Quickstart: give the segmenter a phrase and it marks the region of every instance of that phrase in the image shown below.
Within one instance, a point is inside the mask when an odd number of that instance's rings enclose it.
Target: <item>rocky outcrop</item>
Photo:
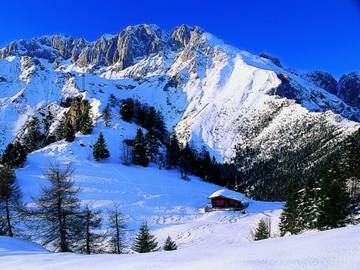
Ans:
[[[307,78],[311,80],[314,84],[326,90],[331,93],[336,95],[337,93],[337,82],[335,78],[329,73],[327,72],[315,71],[307,74],[306,75]]]
[[[360,108],[360,74],[355,72],[353,72],[348,74],[341,77],[338,84],[337,89],[337,95],[342,99],[348,104],[355,107]]]

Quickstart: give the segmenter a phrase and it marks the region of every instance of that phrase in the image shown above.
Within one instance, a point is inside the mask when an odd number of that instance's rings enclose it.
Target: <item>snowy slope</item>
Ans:
[[[242,213],[235,212],[207,215],[204,211],[204,207],[210,203],[208,198],[213,192],[217,191],[220,187],[203,181],[195,177],[191,177],[190,181],[183,181],[178,170],[159,170],[154,164],[146,168],[134,166],[126,166],[121,164],[121,147],[123,139],[134,137],[137,126],[120,121],[118,127],[106,128],[100,124],[94,131],[92,136],[79,135],[73,143],[69,143],[62,141],[54,143],[29,155],[25,167],[16,171],[17,180],[23,192],[25,203],[38,196],[40,188],[47,183],[42,174],[50,163],[59,162],[63,164],[71,163],[75,169],[74,179],[76,184],[81,187],[80,198],[84,204],[88,203],[94,208],[102,211],[105,218],[108,211],[117,203],[121,211],[125,214],[130,231],[129,240],[133,237],[140,224],[145,220],[154,228],[161,228],[176,224],[184,224],[183,231],[173,237],[179,240],[179,244],[186,244],[188,240],[186,232],[188,227],[193,228],[201,224],[211,228],[213,223],[227,224],[239,229],[243,228],[247,236],[251,224],[242,222]],[[284,203],[268,202],[259,202],[248,199],[249,203],[248,215],[254,215],[254,225],[264,212],[269,214],[275,211],[274,220],[278,219],[278,211]],[[112,142],[108,145],[111,157],[103,162],[98,162],[93,159],[91,146],[95,141],[100,131],[102,131],[107,142]],[[209,237],[214,237],[212,230],[201,232]],[[233,230],[229,228],[229,233]]]
[[[86,256],[71,254],[41,254],[31,251],[31,245],[27,256],[14,255],[12,249],[8,249],[7,243],[0,242],[0,267],[10,270],[16,269],[20,270],[63,269],[122,269],[126,270],[135,269],[186,269],[190,270],[205,269],[210,270],[214,269],[275,270],[336,270],[341,269],[354,270],[359,269],[360,261],[360,237],[353,237],[360,234],[360,225],[317,233],[314,232],[296,236],[244,243],[235,242],[231,245],[218,242],[205,242],[201,245],[194,245],[188,248],[170,252],[159,252],[147,254],[115,255],[94,255]]]

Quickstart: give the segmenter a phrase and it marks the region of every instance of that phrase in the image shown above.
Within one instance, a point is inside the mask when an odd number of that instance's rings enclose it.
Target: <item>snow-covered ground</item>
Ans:
[[[1,269],[14,270],[42,270],[84,269],[88,270],[97,269],[139,269],[146,270],[150,269],[159,270],[180,269],[192,270],[205,269],[209,270],[213,269],[272,270],[355,270],[360,269],[360,225],[323,232],[312,232],[301,235],[253,242],[240,242],[228,243],[207,241],[201,244],[195,244],[180,250],[169,252],[159,252],[144,254],[106,255],[91,255],[61,254],[49,253],[45,250],[41,250],[32,244],[21,241],[0,237],[0,263]]]
[[[163,241],[169,234],[176,240],[180,248],[193,243],[198,243],[211,239],[215,242],[236,242],[246,240],[249,236],[250,230],[265,214],[273,217],[274,229],[278,221],[279,211],[284,204],[280,202],[261,202],[248,199],[249,205],[246,214],[230,211],[205,213],[204,208],[210,202],[208,198],[212,193],[220,189],[221,187],[205,182],[198,178],[191,175],[189,181],[181,179],[179,170],[161,170],[153,163],[147,168],[135,166],[126,166],[121,163],[122,140],[135,137],[137,125],[126,123],[119,119],[113,119],[114,126],[106,129],[100,122],[91,135],[78,135],[73,144],[62,141],[54,143],[29,155],[25,167],[16,171],[17,179],[27,203],[38,196],[41,186],[46,185],[47,182],[43,175],[46,168],[50,163],[59,162],[63,164],[71,163],[75,170],[74,177],[75,182],[82,190],[79,196],[83,203],[90,204],[93,208],[101,210],[104,216],[104,223],[106,227],[106,214],[116,203],[126,217],[129,228],[129,244],[142,222],[147,220],[152,230],[156,230],[160,241]],[[100,131],[104,134],[111,156],[108,160],[99,163],[93,159],[91,146],[96,140]],[[229,236],[222,240],[223,232]]]

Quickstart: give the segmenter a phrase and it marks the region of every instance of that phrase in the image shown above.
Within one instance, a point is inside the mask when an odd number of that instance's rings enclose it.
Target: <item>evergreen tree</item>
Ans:
[[[318,229],[330,229],[335,228],[342,227],[349,223],[351,219],[350,202],[350,198],[348,193],[346,189],[345,182],[341,177],[336,170],[332,170],[332,172],[321,179],[321,195],[322,201],[320,205],[320,211],[318,222]]]
[[[131,122],[133,120],[134,114],[134,101],[131,99],[125,99],[127,100],[122,100],[120,108],[120,114],[123,120],[127,122]]]
[[[180,156],[180,148],[178,140],[176,134],[174,133],[171,137],[168,146],[167,145],[166,158],[167,168],[173,168],[177,166],[179,162]]]
[[[24,207],[21,201],[21,194],[20,190],[15,181],[15,174],[13,170],[9,167],[0,165],[0,233],[12,237],[18,233],[17,229],[15,225],[20,222]]]
[[[92,211],[87,204],[81,216],[81,227],[79,233],[80,241],[75,245],[77,245],[76,249],[84,253],[89,254],[98,253],[102,251],[102,243],[104,236],[100,233],[95,230],[101,229],[102,220],[101,216],[100,211]]]
[[[298,221],[299,227],[302,230],[316,229],[319,216],[319,210],[321,202],[320,193],[320,188],[316,181],[308,181],[303,189],[299,191],[298,207],[299,211]]]
[[[125,219],[121,212],[119,210],[117,205],[115,205],[113,209],[109,212],[109,226],[108,235],[110,238],[110,244],[111,252],[113,253],[120,254],[124,252],[125,245],[124,241],[124,235],[127,228],[126,224],[125,223]]]
[[[177,245],[176,244],[170,237],[171,236],[168,236],[165,241],[163,248],[166,251],[172,251],[177,249]]]
[[[158,245],[155,238],[152,234],[150,234],[148,226],[146,222],[141,225],[141,226],[138,234],[136,238],[132,249],[136,252],[140,253],[144,253],[156,251],[158,250]]]
[[[93,155],[95,159],[95,160],[99,161],[100,160],[106,159],[110,156],[109,152],[107,148],[107,144],[106,143],[103,135],[101,131],[96,143],[95,143],[93,147]]]
[[[15,143],[10,143],[6,148],[1,158],[1,163],[11,167],[18,167],[22,166],[26,159],[27,154],[25,149],[24,148],[19,142],[13,142]]]
[[[149,160],[146,154],[146,149],[147,147],[143,133],[140,127],[137,131],[136,137],[135,138],[133,142],[132,151],[132,158],[133,164],[142,166],[146,167],[148,165],[149,161]]]
[[[254,234],[254,241],[266,239],[270,238],[271,234],[271,226],[270,219],[268,218],[266,219],[262,218],[259,222]]]
[[[37,117],[33,116],[32,118],[26,126],[22,139],[23,144],[27,152],[31,152],[38,149],[42,147],[44,143],[45,137],[42,133],[39,119]]]
[[[298,234],[301,230],[298,223],[299,213],[298,203],[299,199],[298,186],[296,182],[294,182],[290,187],[288,193],[285,206],[284,207],[280,217],[280,222],[279,226],[281,234],[281,236],[284,236],[288,232],[292,234]]]
[[[65,140],[65,141],[69,142],[73,142],[75,138],[75,131],[72,125],[68,122],[66,122],[63,129],[63,137]]]
[[[90,113],[91,106],[88,100],[82,100],[81,107],[81,113],[79,121],[79,131],[83,134],[89,134],[92,132],[93,126],[93,125]]]
[[[154,162],[155,161],[159,151],[159,147],[160,145],[157,139],[151,130],[146,134],[145,138],[146,148],[146,154],[150,162]]]
[[[32,226],[36,235],[40,235],[40,238],[44,240],[44,245],[49,245],[61,252],[69,252],[72,248],[76,248],[76,245],[80,239],[79,231],[81,231],[81,220],[82,215],[80,207],[80,202],[77,196],[80,190],[81,189],[75,187],[72,179],[73,169],[70,165],[64,166],[57,164],[51,164],[48,169],[45,175],[49,182],[49,185],[42,187],[39,199],[35,200],[35,207],[31,212],[34,219]]]
[[[110,127],[111,123],[111,111],[110,104],[107,104],[102,113],[103,119],[106,127]]]
[[[194,151],[189,144],[186,144],[184,148],[180,151],[179,165],[181,173],[181,178],[186,180],[189,173],[190,172],[194,172],[194,171],[196,167],[196,161]]]

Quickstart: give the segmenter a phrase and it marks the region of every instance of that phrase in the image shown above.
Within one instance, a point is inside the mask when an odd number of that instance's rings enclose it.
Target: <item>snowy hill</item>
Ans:
[[[206,269],[210,270],[219,268],[230,270],[240,268],[246,270],[254,269],[261,270],[320,270],[357,269],[360,264],[360,238],[354,236],[360,233],[360,225],[317,233],[308,233],[303,235],[252,242],[244,242],[225,245],[221,242],[206,241],[199,245],[193,245],[187,249],[183,249],[171,252],[162,252],[143,254],[121,255],[93,255],[89,256],[70,254],[55,254],[43,253],[33,250],[33,244],[26,244],[22,242],[18,246],[18,240],[0,238],[0,265],[5,269],[13,270],[44,269],[111,269],[115,268],[128,269]],[[18,248],[19,254],[13,252]],[[25,251],[27,256],[21,256]]]
[[[126,217],[131,232],[130,239],[143,221],[147,221],[153,228],[160,228],[178,224],[184,224],[184,226],[193,226],[200,222],[205,222],[209,216],[205,214],[204,207],[209,204],[209,195],[218,190],[219,186],[207,183],[196,177],[191,177],[189,181],[181,180],[179,170],[159,170],[154,164],[146,168],[142,167],[122,165],[120,161],[122,140],[135,135],[136,125],[119,121],[119,128],[105,128],[100,126],[94,130],[92,136],[86,135],[78,136],[72,144],[62,141],[50,145],[29,155],[25,167],[17,170],[17,180],[24,194],[24,202],[30,202],[32,198],[36,198],[41,187],[46,184],[43,174],[50,162],[60,162],[64,164],[71,163],[75,170],[74,178],[76,185],[81,188],[80,198],[83,204],[89,204],[94,208],[103,211],[103,216],[117,204]],[[104,137],[111,143],[109,149],[111,157],[103,162],[98,162],[93,159],[91,146],[94,142],[100,130],[104,133]],[[264,212],[269,213],[281,209],[283,203],[272,203],[249,200],[248,215],[254,215],[254,225]],[[242,222],[240,212],[231,213],[218,215],[214,214],[221,223],[234,223],[240,228],[245,225],[244,233],[248,234],[250,229],[249,224]],[[182,235],[176,235],[180,245],[187,239],[185,230]],[[277,211],[273,218],[277,219],[278,215]],[[212,237],[210,231],[208,237]]]

